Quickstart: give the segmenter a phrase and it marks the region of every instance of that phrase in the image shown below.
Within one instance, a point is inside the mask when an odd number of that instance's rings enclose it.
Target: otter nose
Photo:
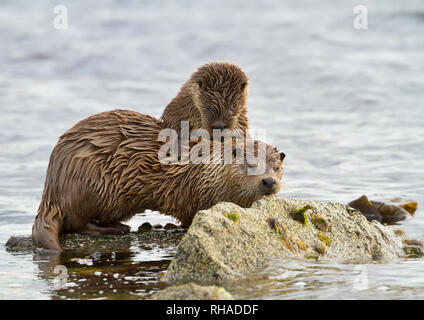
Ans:
[[[227,127],[223,121],[217,121],[213,123],[212,128],[212,129],[216,129],[223,130],[227,128]]]
[[[265,187],[272,189],[276,183],[276,181],[272,178],[265,178],[267,179],[263,179],[262,182]]]

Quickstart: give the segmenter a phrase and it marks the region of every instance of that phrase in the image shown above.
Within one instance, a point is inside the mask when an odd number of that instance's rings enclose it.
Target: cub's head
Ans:
[[[247,146],[244,151],[245,161],[239,164],[235,163],[231,165],[230,176],[233,184],[234,198],[238,200],[238,204],[245,207],[250,207],[253,202],[264,197],[276,194],[281,190],[281,181],[283,173],[283,162],[285,155],[276,148],[259,141],[255,141],[251,152]],[[240,148],[233,148],[234,155],[239,151],[241,154]]]
[[[248,82],[247,76],[238,66],[228,63],[212,63],[201,66],[192,76],[190,80],[194,93],[193,101],[201,116],[204,129],[208,130],[211,136],[214,128],[221,130],[228,129],[233,130],[238,127],[240,115],[245,114],[247,110]]]

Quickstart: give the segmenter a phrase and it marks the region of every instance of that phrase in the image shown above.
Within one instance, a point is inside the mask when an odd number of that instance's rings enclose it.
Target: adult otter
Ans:
[[[268,145],[266,149],[267,153],[266,171],[260,176],[248,175],[246,171],[249,164],[192,164],[194,163],[164,165],[159,162],[158,153],[163,142],[158,140],[158,135],[163,127],[163,123],[152,117],[131,111],[115,110],[98,114],[82,120],[61,136],[51,155],[46,177],[43,195],[33,227],[33,238],[35,246],[61,251],[58,235],[63,232],[75,232],[87,234],[119,233],[128,232],[130,228],[120,223],[147,209],[156,210],[164,214],[169,214],[181,221],[183,226],[188,227],[197,211],[208,208],[221,201],[229,201],[248,208],[253,201],[279,191],[284,155]]]
[[[167,105],[161,117],[166,127],[180,132],[181,128],[181,121],[189,121],[190,130],[203,128],[208,130],[211,137],[214,129],[221,129],[240,130],[246,137],[248,134],[247,103],[248,91],[248,79],[246,74],[236,65],[222,62],[223,63],[212,63],[201,66],[183,85],[177,96]]]

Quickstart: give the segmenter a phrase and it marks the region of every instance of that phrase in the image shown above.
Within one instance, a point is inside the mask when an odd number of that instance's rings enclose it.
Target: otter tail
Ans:
[[[42,208],[40,205],[40,208],[37,216],[36,216],[32,230],[32,238],[35,246],[46,249],[62,252],[63,250],[60,244],[59,239],[59,235],[61,227],[61,213],[59,209],[51,205],[49,208]]]

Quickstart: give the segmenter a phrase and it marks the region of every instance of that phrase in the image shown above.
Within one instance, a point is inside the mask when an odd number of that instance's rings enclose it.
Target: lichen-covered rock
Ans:
[[[194,283],[189,283],[187,284],[172,286],[164,289],[154,294],[147,298],[153,300],[234,300],[233,296],[226,290],[222,287],[214,286],[200,286]]]
[[[374,221],[370,222],[358,211],[339,203],[300,200],[296,199],[283,199],[274,197],[255,202],[251,208],[245,209],[231,203],[220,203],[209,209],[198,212],[180,244],[175,257],[171,263],[163,280],[170,283],[183,283],[192,281],[203,284],[215,284],[245,276],[263,266],[269,258],[300,258],[311,259],[311,257],[331,259],[343,262],[364,262],[388,260],[403,255],[402,238],[396,235],[391,228]],[[237,223],[227,217],[237,215]],[[316,222],[318,218],[326,223],[308,223],[308,221]]]

